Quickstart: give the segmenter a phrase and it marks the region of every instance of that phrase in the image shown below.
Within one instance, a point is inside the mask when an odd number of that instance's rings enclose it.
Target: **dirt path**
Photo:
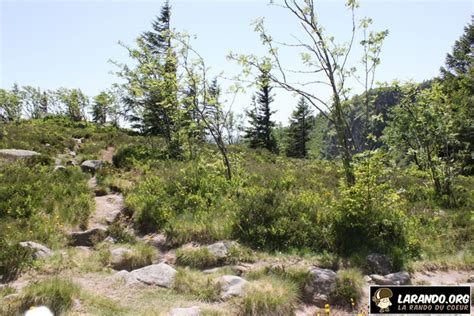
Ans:
[[[111,163],[113,162],[113,156],[115,153],[115,147],[109,146],[106,150],[102,150],[100,153],[100,160],[105,161]]]

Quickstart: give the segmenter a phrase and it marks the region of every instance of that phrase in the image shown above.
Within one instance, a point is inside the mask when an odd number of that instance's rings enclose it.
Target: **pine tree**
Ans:
[[[252,103],[253,107],[250,111],[246,111],[247,117],[248,115],[250,127],[246,129],[244,138],[247,139],[250,148],[264,148],[275,153],[277,152],[277,143],[273,134],[273,129],[276,123],[271,120],[271,115],[275,113],[275,111],[271,111],[270,106],[271,102],[273,102],[273,97],[271,93],[272,89],[268,72],[262,72],[258,79],[259,90],[252,99]]]
[[[105,92],[101,92],[100,94],[95,97],[94,98],[94,102],[92,106],[92,111],[91,113],[93,122],[97,124],[104,125],[106,122],[107,114],[108,110],[111,105],[113,101],[112,97],[107,93]]]
[[[307,142],[309,141],[309,137],[312,126],[313,119],[311,111],[305,99],[302,97],[299,101],[296,109],[292,114],[290,121],[290,125],[288,131],[288,144],[286,154],[288,157],[303,158],[307,158],[308,154]]]
[[[180,132],[184,126],[183,121],[183,114],[180,108],[178,100],[177,66],[176,55],[173,49],[171,41],[172,36],[170,24],[171,16],[171,8],[167,0],[161,10],[161,14],[152,23],[152,31],[145,32],[141,35],[140,39],[144,45],[143,49],[147,51],[153,61],[154,74],[151,77],[153,84],[145,84],[146,97],[143,101],[142,124],[142,128],[145,134],[150,135],[162,135],[167,143],[170,156],[175,157],[180,156],[182,141]]]

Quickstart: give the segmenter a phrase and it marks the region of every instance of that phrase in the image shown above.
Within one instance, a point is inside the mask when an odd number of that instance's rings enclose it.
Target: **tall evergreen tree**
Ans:
[[[288,129],[288,137],[287,135],[288,143],[286,153],[287,157],[304,158],[308,157],[308,149],[307,142],[309,141],[310,137],[309,137],[312,126],[313,120],[312,113],[305,99],[301,97],[297,105],[296,110],[292,114],[290,121],[290,125]]]
[[[271,111],[270,106],[271,102],[273,102],[273,97],[271,93],[272,89],[268,72],[263,71],[258,80],[259,90],[256,94],[256,97],[253,97],[252,102],[253,108],[245,113],[249,119],[250,127],[246,129],[244,138],[247,139],[250,148],[264,148],[272,152],[277,152],[277,143],[273,133],[273,129],[275,126],[275,122],[271,120],[271,115],[275,113],[275,111]]]
[[[97,124],[102,125],[106,123],[107,115],[109,108],[112,104],[113,103],[113,99],[108,93],[103,91],[98,95],[94,97],[94,102],[92,106],[92,111],[91,113],[93,122]]]

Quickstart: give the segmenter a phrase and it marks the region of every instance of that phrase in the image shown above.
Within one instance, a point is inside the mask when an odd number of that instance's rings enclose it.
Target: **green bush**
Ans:
[[[150,160],[161,160],[167,158],[167,154],[166,150],[162,149],[164,147],[155,147],[149,146],[142,144],[135,144],[137,145],[132,145],[121,147],[113,157],[113,166],[120,168],[130,168],[134,166],[138,163],[142,163],[146,162]]]
[[[213,276],[204,274],[202,272],[185,269],[178,269],[178,273],[176,275],[173,289],[180,293],[193,295],[199,299],[206,301],[216,301],[219,296],[219,288],[213,280]]]
[[[242,314],[251,316],[264,315],[286,316],[290,315],[294,315],[294,309],[299,300],[297,287],[292,282],[283,281],[277,278],[268,277],[257,281],[250,282],[246,287],[245,295],[242,304]]]
[[[410,218],[405,213],[406,204],[390,185],[390,169],[385,166],[383,158],[379,152],[370,157],[363,157],[356,168],[357,183],[350,187],[342,186],[342,197],[336,207],[337,214],[334,226],[335,247],[337,252],[343,255],[349,256],[354,254],[363,255],[372,252],[384,253],[391,256],[395,266],[400,267],[405,259],[416,256],[419,250],[419,243],[414,234],[415,230],[415,220]]]
[[[32,253],[31,249],[25,248],[19,245],[19,243],[15,241],[12,242],[5,238],[0,239],[0,282],[8,282],[15,279],[25,268],[31,265],[32,261]]]
[[[176,250],[176,264],[184,266],[188,266],[192,268],[197,268],[202,269],[216,266],[219,263],[220,259],[209,251],[207,247],[184,247]]]
[[[70,280],[65,280],[58,277],[55,277],[30,284],[24,290],[21,296],[21,310],[23,311],[32,306],[44,305],[50,308],[54,314],[59,315],[69,310],[74,305],[74,299],[79,297],[80,292],[80,288]]]
[[[292,192],[284,189],[284,184],[273,187],[249,187],[243,190],[240,202],[242,207],[237,215],[237,221],[235,226],[234,235],[243,242],[259,249],[278,250],[301,249],[311,249],[315,251],[328,248],[331,243],[331,230],[329,213],[319,195],[311,191]]]
[[[223,176],[212,171],[212,166],[207,166],[201,163],[183,165],[183,168],[168,177],[150,176],[144,181],[139,184],[127,195],[126,204],[133,213],[133,218],[137,228],[144,232],[156,231],[165,228],[171,236],[177,229],[176,224],[187,218],[192,220],[199,227],[199,218],[205,219],[206,228],[210,217],[224,216],[230,212],[233,204],[228,198],[230,186]]]
[[[343,270],[340,270],[337,272],[336,285],[335,289],[330,293],[330,299],[331,305],[334,305],[344,307],[348,307],[354,309],[358,303],[359,304],[362,297],[363,292],[363,288],[365,284],[363,276],[359,270],[353,269],[347,269]]]

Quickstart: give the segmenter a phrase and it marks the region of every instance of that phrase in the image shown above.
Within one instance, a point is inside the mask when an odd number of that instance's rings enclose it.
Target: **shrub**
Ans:
[[[167,158],[167,152],[160,147],[156,147],[148,146],[141,144],[132,145],[121,147],[113,157],[113,165],[118,168],[130,168],[137,164],[137,162],[143,163],[149,160],[158,160]]]
[[[206,301],[215,301],[218,299],[220,290],[217,284],[213,283],[213,276],[203,274],[202,272],[185,269],[178,269],[178,273],[176,275],[174,283],[174,288],[177,292],[185,294],[189,294],[195,296],[199,299]]]
[[[348,307],[354,309],[356,304],[358,304],[362,296],[363,292],[363,288],[365,284],[363,277],[360,271],[355,269],[346,269],[344,270],[340,270],[337,272],[336,285],[335,289],[331,292],[330,296],[330,300],[331,304],[344,307]]]
[[[30,266],[33,260],[32,255],[33,253],[31,249],[20,246],[18,242],[10,242],[5,239],[0,239],[0,282],[8,282],[15,279],[26,267]]]
[[[330,221],[326,210],[318,194],[311,191],[292,192],[277,184],[275,187],[249,187],[242,191],[241,203],[241,209],[237,216],[237,220],[233,234],[243,242],[260,249],[277,250],[300,249],[304,248],[318,250],[328,248],[331,242]]]
[[[118,243],[135,243],[136,239],[131,230],[126,224],[120,221],[116,221],[108,226],[107,229],[107,235],[113,238]]]
[[[418,242],[414,235],[414,221],[408,218],[404,211],[405,203],[397,193],[390,187],[390,171],[384,164],[383,156],[377,153],[372,156],[362,158],[356,168],[357,183],[350,187],[343,186],[342,197],[338,203],[336,209],[337,213],[334,225],[335,244],[337,252],[343,255],[349,256],[353,254],[363,255],[372,252],[384,253],[391,256],[395,266],[400,267],[405,259],[417,255],[418,249]]]
[[[133,270],[152,264],[153,260],[156,256],[157,252],[153,246],[145,244],[137,244],[128,247],[126,247],[132,251],[124,253],[123,259],[120,263],[119,269],[125,269],[129,271]]]
[[[275,278],[270,277],[260,280],[251,282],[246,286],[246,290],[242,305],[242,314],[255,316],[260,315],[271,315],[280,316],[294,315],[294,311],[295,307],[298,302],[298,288],[292,283]]]
[[[256,261],[256,257],[254,252],[249,248],[236,243],[232,243],[229,248],[227,256],[225,260],[226,264],[235,264],[241,262],[254,262]]]
[[[78,297],[80,293],[80,288],[70,280],[65,280],[58,277],[54,277],[31,284],[26,287],[23,294],[21,296],[21,309],[25,310],[32,306],[44,305],[50,308],[54,314],[59,315],[70,309],[74,303],[74,299]]]
[[[207,247],[184,247],[176,250],[176,264],[186,266],[193,268],[199,268],[199,269],[212,267],[217,265],[220,261],[219,258],[210,252]]]

